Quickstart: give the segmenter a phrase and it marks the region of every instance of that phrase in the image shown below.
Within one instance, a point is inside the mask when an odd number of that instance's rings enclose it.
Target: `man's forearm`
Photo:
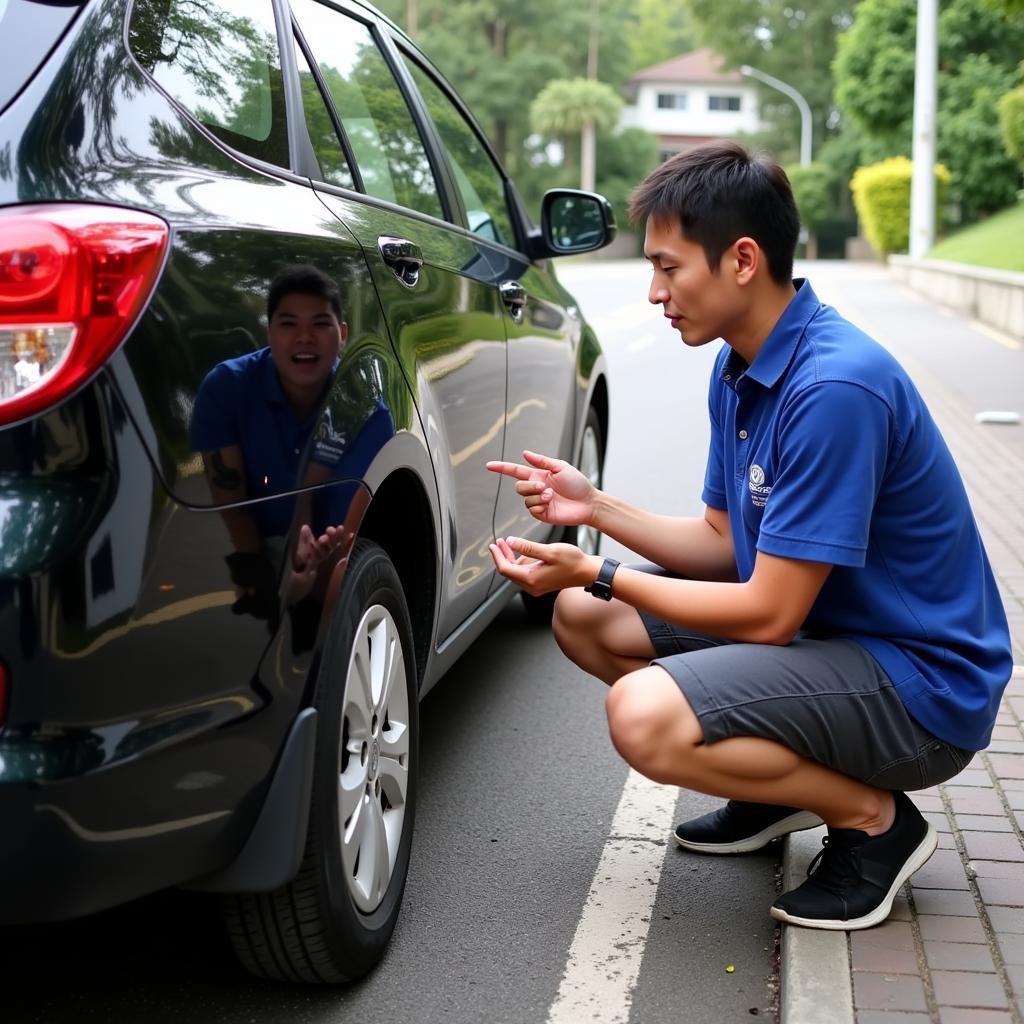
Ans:
[[[658,577],[622,566],[615,574],[613,586],[616,597],[665,621],[698,633],[746,643],[785,644],[792,636],[786,632],[774,607],[749,583],[722,582]]]
[[[650,513],[601,492],[596,502],[593,525],[601,532],[613,538],[639,555],[671,571],[693,579],[731,581],[736,580],[736,566],[732,539],[727,529],[721,532],[704,517],[676,517]]]

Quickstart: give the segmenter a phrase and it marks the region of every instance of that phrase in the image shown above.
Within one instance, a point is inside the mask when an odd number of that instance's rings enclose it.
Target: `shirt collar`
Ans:
[[[282,404],[287,405],[287,401],[271,351],[268,345],[264,350],[262,379],[265,398],[270,404]]]
[[[722,378],[734,382],[742,374],[769,389],[776,384],[791,362],[795,350],[808,324],[822,305],[807,280],[799,278],[792,281],[797,291],[763,343],[753,363],[748,367],[736,351],[732,349],[724,362]]]

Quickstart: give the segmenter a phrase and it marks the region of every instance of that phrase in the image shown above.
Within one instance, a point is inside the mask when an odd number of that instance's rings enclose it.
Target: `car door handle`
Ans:
[[[527,298],[527,293],[525,289],[517,280],[505,280],[500,283],[499,288],[501,298],[508,310],[514,322],[518,323],[522,321]]]
[[[400,237],[388,236],[379,236],[377,242],[382,258],[403,285],[409,288],[415,287],[418,283],[423,262],[419,247],[412,241]]]

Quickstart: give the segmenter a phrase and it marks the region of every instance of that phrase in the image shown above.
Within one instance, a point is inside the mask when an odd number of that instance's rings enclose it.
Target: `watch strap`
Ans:
[[[612,599],[612,579],[620,564],[617,560],[605,557],[594,583],[584,588],[585,591],[600,599],[608,601]]]

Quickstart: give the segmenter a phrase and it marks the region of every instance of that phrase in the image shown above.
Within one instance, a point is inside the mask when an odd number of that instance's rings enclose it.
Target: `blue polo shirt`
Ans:
[[[268,346],[256,351],[219,363],[204,378],[194,404],[190,426],[190,441],[194,451],[207,452],[235,445],[242,448],[248,499],[278,496],[293,490],[297,484],[305,448],[318,419],[317,413],[299,421],[285,395]],[[289,529],[292,512],[292,501],[277,500],[248,506],[263,536],[282,535]],[[317,437],[311,458],[329,465],[339,461],[344,453],[344,445],[331,444],[331,439]]]
[[[726,344],[718,355],[710,384],[711,443],[703,493],[706,505],[728,511],[740,580],[751,578],[756,552],[834,565],[804,624],[807,630],[851,638],[865,647],[887,673],[912,716],[940,739],[974,751],[986,747],[1012,664],[1008,627],[998,590],[961,480],[950,453],[915,386],[890,353],[819,300],[807,281],[797,280],[797,292],[750,365]]]

